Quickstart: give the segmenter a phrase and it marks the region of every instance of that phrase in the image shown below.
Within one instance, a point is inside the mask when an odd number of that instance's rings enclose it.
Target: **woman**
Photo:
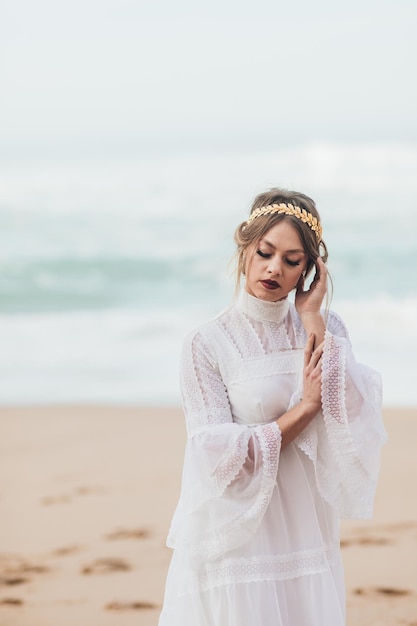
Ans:
[[[159,626],[343,626],[345,622],[344,586],[339,537],[339,518],[371,516],[379,463],[379,451],[385,435],[380,416],[381,393],[379,375],[354,360],[344,323],[334,314],[321,311],[327,283],[327,253],[320,218],[312,199],[300,193],[273,189],[256,197],[249,218],[236,231],[238,274],[244,276],[244,284],[234,304],[186,338],[182,360],[182,388],[188,435],[180,500],[171,527],[167,544],[174,549]],[[316,273],[310,286],[304,290],[305,280],[314,268]],[[287,296],[295,289],[295,305],[289,304]]]

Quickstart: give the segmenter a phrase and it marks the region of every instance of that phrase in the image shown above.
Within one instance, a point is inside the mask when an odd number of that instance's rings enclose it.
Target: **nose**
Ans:
[[[277,256],[279,255],[274,255],[274,256],[270,258],[270,261],[268,267],[268,271],[270,274],[277,275],[281,275],[282,271],[281,263],[281,259]]]

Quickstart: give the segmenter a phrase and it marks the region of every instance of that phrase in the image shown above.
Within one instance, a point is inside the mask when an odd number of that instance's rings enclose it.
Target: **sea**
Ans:
[[[417,406],[417,143],[312,142],[272,149],[178,151],[111,155],[14,158],[0,162],[0,405],[66,404],[139,405],[172,405],[180,403],[178,364],[183,337],[195,327],[214,316],[232,301],[234,289],[233,263],[235,227],[247,217],[254,195],[273,186],[299,190],[314,198],[321,214],[333,285],[331,307],[341,315],[348,327],[356,358],[382,373],[385,406]]]

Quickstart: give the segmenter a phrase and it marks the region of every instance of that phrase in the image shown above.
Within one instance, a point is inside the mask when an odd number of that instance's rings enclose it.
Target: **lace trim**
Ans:
[[[346,356],[344,348],[340,345],[337,345],[332,335],[327,332],[325,338],[325,351],[327,358],[323,358],[322,369],[322,392],[321,397],[322,401],[323,413],[326,417],[331,417],[339,423],[347,423],[348,419],[346,410],[345,393],[345,380]]]
[[[251,380],[284,374],[299,374],[303,363],[303,350],[288,350],[285,352],[281,352],[274,354],[264,355],[263,358],[251,359],[247,359],[240,367],[236,374],[230,382],[234,382]]]
[[[248,558],[233,558],[225,559],[218,563],[207,564],[199,577],[199,588],[204,591],[214,587],[230,584],[249,582],[258,582],[276,580],[280,581],[329,571],[331,567],[338,559],[340,554],[338,545],[279,555],[263,556]]]
[[[187,337],[183,349],[181,373],[181,384],[184,408],[187,421],[187,429],[190,436],[199,428],[206,425],[232,422],[230,405],[225,385],[217,369],[214,355],[210,351],[200,331]]]
[[[344,344],[337,344],[334,337],[326,331],[324,351],[327,355],[323,362],[322,402],[324,419],[329,435],[338,452],[337,459],[346,476],[350,476],[349,484],[354,491],[360,491],[363,486],[363,481],[367,479],[366,470],[360,462],[351,433],[348,427],[348,418],[346,408],[345,390],[346,386],[346,350]],[[351,475],[352,465],[358,471]]]
[[[300,317],[295,308],[296,307],[292,307],[291,310],[295,339],[297,348],[304,347],[307,340],[307,335],[306,333]]]
[[[243,359],[255,356],[263,357],[264,353],[262,344],[255,330],[246,317],[241,314],[238,310],[232,310],[229,316],[225,316],[216,320],[221,328],[223,333],[233,346],[238,355]]]
[[[255,435],[258,439],[263,455],[264,478],[270,477],[275,483],[277,475],[278,467],[279,454],[281,443],[281,432],[276,422],[260,426],[255,428]],[[268,505],[272,494],[271,491],[268,498]],[[264,486],[264,480],[261,485]]]
[[[295,441],[297,445],[309,458],[315,465],[317,461],[316,454],[318,443],[318,436],[317,429],[313,429],[308,426],[296,439]],[[324,497],[324,494],[320,490],[320,494]]]
[[[198,546],[194,546],[189,553],[192,559],[202,557],[206,560],[220,557],[222,553],[238,547],[250,538],[257,529],[266,511],[271,499],[277,476],[281,435],[279,426],[275,423],[254,427],[253,432],[258,439],[262,454],[262,472],[259,492],[253,504],[238,519],[233,521],[223,528],[221,535],[208,536],[206,540],[200,542]],[[170,542],[170,546],[175,547],[174,542]]]
[[[348,333],[344,323],[338,314],[332,311],[331,311],[329,315],[328,326],[328,331],[334,335],[339,336],[345,338],[349,341]]]
[[[375,486],[366,469],[362,463],[349,427],[345,396],[346,380],[346,346],[343,342],[337,343],[335,337],[326,331],[325,339],[322,378],[322,402],[324,422],[332,450],[338,452],[333,456],[340,470],[343,484],[353,500],[358,502],[359,508],[358,516],[368,517],[372,512],[373,495]],[[342,516],[347,514],[344,510],[344,498],[342,494],[342,484],[337,482],[334,486],[336,502],[339,506],[339,512]],[[328,479],[322,482],[329,483]]]
[[[238,524],[240,527],[251,526],[251,533],[255,532],[267,509],[271,499],[273,489],[276,483],[278,469],[279,453],[281,442],[281,432],[276,422],[260,426],[254,428],[254,434],[258,440],[262,453],[262,474],[261,483],[258,495],[252,506],[246,510],[239,520]],[[228,531],[229,535],[235,533],[235,528],[233,525]]]
[[[217,497],[220,497],[231,483],[236,477],[241,469],[248,455],[248,435],[246,431],[243,431],[236,441],[234,447],[225,451],[215,467],[212,471],[215,483],[215,493]]]
[[[270,340],[273,350],[288,350],[294,348],[291,342],[285,325],[281,324],[272,323],[265,327],[266,332],[270,335]]]
[[[294,345],[289,336],[288,328],[289,326],[291,333],[291,321],[287,315],[284,322],[277,323],[275,322],[266,323],[256,320],[247,318],[248,320],[256,332],[265,354],[269,354],[281,350],[285,351],[293,349]]]

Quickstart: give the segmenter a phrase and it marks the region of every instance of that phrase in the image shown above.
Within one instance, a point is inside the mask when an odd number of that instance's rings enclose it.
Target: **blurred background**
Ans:
[[[178,404],[178,358],[184,334],[228,305],[234,292],[230,260],[234,254],[233,231],[246,216],[254,195],[271,186],[294,188],[313,197],[321,213],[335,288],[331,306],[346,320],[357,357],[383,373],[386,405],[417,406],[417,210],[417,90],[415,77],[417,4],[412,0],[355,0],[342,4],[324,0],[295,2],[216,0],[204,4],[187,0],[71,0],[2,0],[0,7],[0,329],[0,405],[47,403],[137,405]]]

